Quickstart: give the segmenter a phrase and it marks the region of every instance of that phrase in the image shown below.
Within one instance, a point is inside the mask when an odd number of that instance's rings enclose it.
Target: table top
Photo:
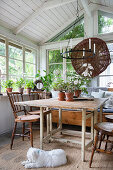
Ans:
[[[94,100],[80,100],[80,101],[78,100],[69,102],[67,101],[59,101],[59,100],[54,98],[50,98],[50,99],[33,100],[29,101],[17,102],[15,102],[15,105],[29,106],[40,107],[58,108],[75,109],[84,109],[92,111],[97,109],[107,101],[107,98],[94,98]]]

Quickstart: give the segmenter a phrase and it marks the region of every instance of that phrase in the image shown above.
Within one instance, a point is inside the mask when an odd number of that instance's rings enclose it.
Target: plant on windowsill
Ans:
[[[23,93],[24,87],[25,82],[23,78],[21,78],[16,81],[16,86],[17,86],[20,93]]]
[[[33,81],[34,80],[26,80],[25,83],[26,92],[28,95],[31,91],[31,89],[34,89],[35,85]]]
[[[53,74],[51,73],[47,74],[48,73],[44,70],[42,71],[46,74],[44,76],[41,76],[40,74],[40,70],[38,70],[36,76],[34,76],[38,79],[36,80],[41,80],[41,81],[43,85],[42,90],[44,90],[46,93],[46,98],[47,96],[50,97],[51,96],[51,92],[50,91],[52,82]]]
[[[11,92],[12,92],[13,87],[14,83],[14,81],[12,80],[8,80],[4,82],[3,85],[6,89],[6,91]]]
[[[54,91],[58,91],[58,100],[60,101],[64,101],[65,99],[65,91],[64,93],[65,89],[65,83],[63,79],[62,78],[58,78],[52,83],[51,87]]]

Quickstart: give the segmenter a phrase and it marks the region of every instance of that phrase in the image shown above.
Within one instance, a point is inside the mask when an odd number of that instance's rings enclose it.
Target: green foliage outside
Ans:
[[[108,18],[101,15],[98,15],[98,32],[99,34],[104,33],[108,33],[109,32],[109,28],[112,24],[113,26],[113,19],[112,18]],[[103,28],[106,28],[104,32],[103,29]],[[108,31],[107,32],[107,30],[108,30]],[[113,30],[112,31],[113,33]]]

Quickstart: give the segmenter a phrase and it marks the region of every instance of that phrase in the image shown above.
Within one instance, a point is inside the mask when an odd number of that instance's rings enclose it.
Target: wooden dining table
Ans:
[[[101,123],[102,119],[102,111],[103,105],[107,99],[105,98],[98,98],[90,99],[88,100],[84,98],[79,100],[79,99],[69,102],[65,101],[58,101],[60,100],[53,98],[49,98],[51,99],[32,100],[31,101],[15,102],[15,105],[29,106],[40,107],[40,148],[43,149],[43,145],[44,141],[49,140],[49,139],[64,142],[68,142],[81,144],[81,157],[82,161],[85,161],[85,151],[88,147],[92,145],[94,137],[94,123],[96,123],[98,114],[99,113],[100,120],[99,120]],[[61,138],[62,139],[54,137],[54,134],[57,132],[62,131],[62,109],[68,109],[77,110],[81,110],[82,118],[82,126],[81,137],[81,141],[65,139]],[[50,108],[55,108],[59,109],[59,126],[57,127],[58,128],[53,130],[52,125],[52,116],[51,114],[48,118],[50,121],[49,125],[48,123],[49,130],[47,134],[48,135],[44,137],[44,129],[43,125],[44,117],[43,108],[47,108],[52,109]],[[86,144],[85,140],[86,138],[86,119],[90,118],[91,116],[91,137],[90,141]],[[100,112],[98,112],[98,108],[100,108]]]

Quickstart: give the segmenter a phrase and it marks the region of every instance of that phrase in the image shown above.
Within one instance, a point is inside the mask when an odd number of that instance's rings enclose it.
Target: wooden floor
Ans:
[[[0,170],[23,170],[25,169],[21,164],[22,161],[26,160],[26,155],[27,151],[30,146],[30,141],[26,138],[24,142],[23,142],[21,138],[19,138],[14,141],[13,151],[9,149],[9,144],[5,144],[0,147]],[[81,159],[81,150],[80,145],[76,144],[66,144],[55,142],[51,142],[53,143],[45,143],[44,146],[44,150],[60,149],[60,148],[65,150],[67,156],[68,162],[66,165],[60,167],[54,168],[38,168],[38,170],[48,169],[53,170],[53,169],[64,170],[87,170],[91,168],[87,167],[89,166],[89,162],[91,154],[91,148],[89,148],[86,152],[86,162],[82,162]],[[113,156],[104,154],[95,153],[94,158],[91,169],[95,170],[113,170]],[[34,147],[39,148],[39,130],[34,130]],[[62,136],[62,135],[57,134],[57,136],[63,137]],[[81,140],[81,138],[78,138],[78,140]],[[65,136],[66,138],[68,137],[66,136]],[[70,135],[69,138],[71,138]],[[73,139],[75,138],[74,136]]]

